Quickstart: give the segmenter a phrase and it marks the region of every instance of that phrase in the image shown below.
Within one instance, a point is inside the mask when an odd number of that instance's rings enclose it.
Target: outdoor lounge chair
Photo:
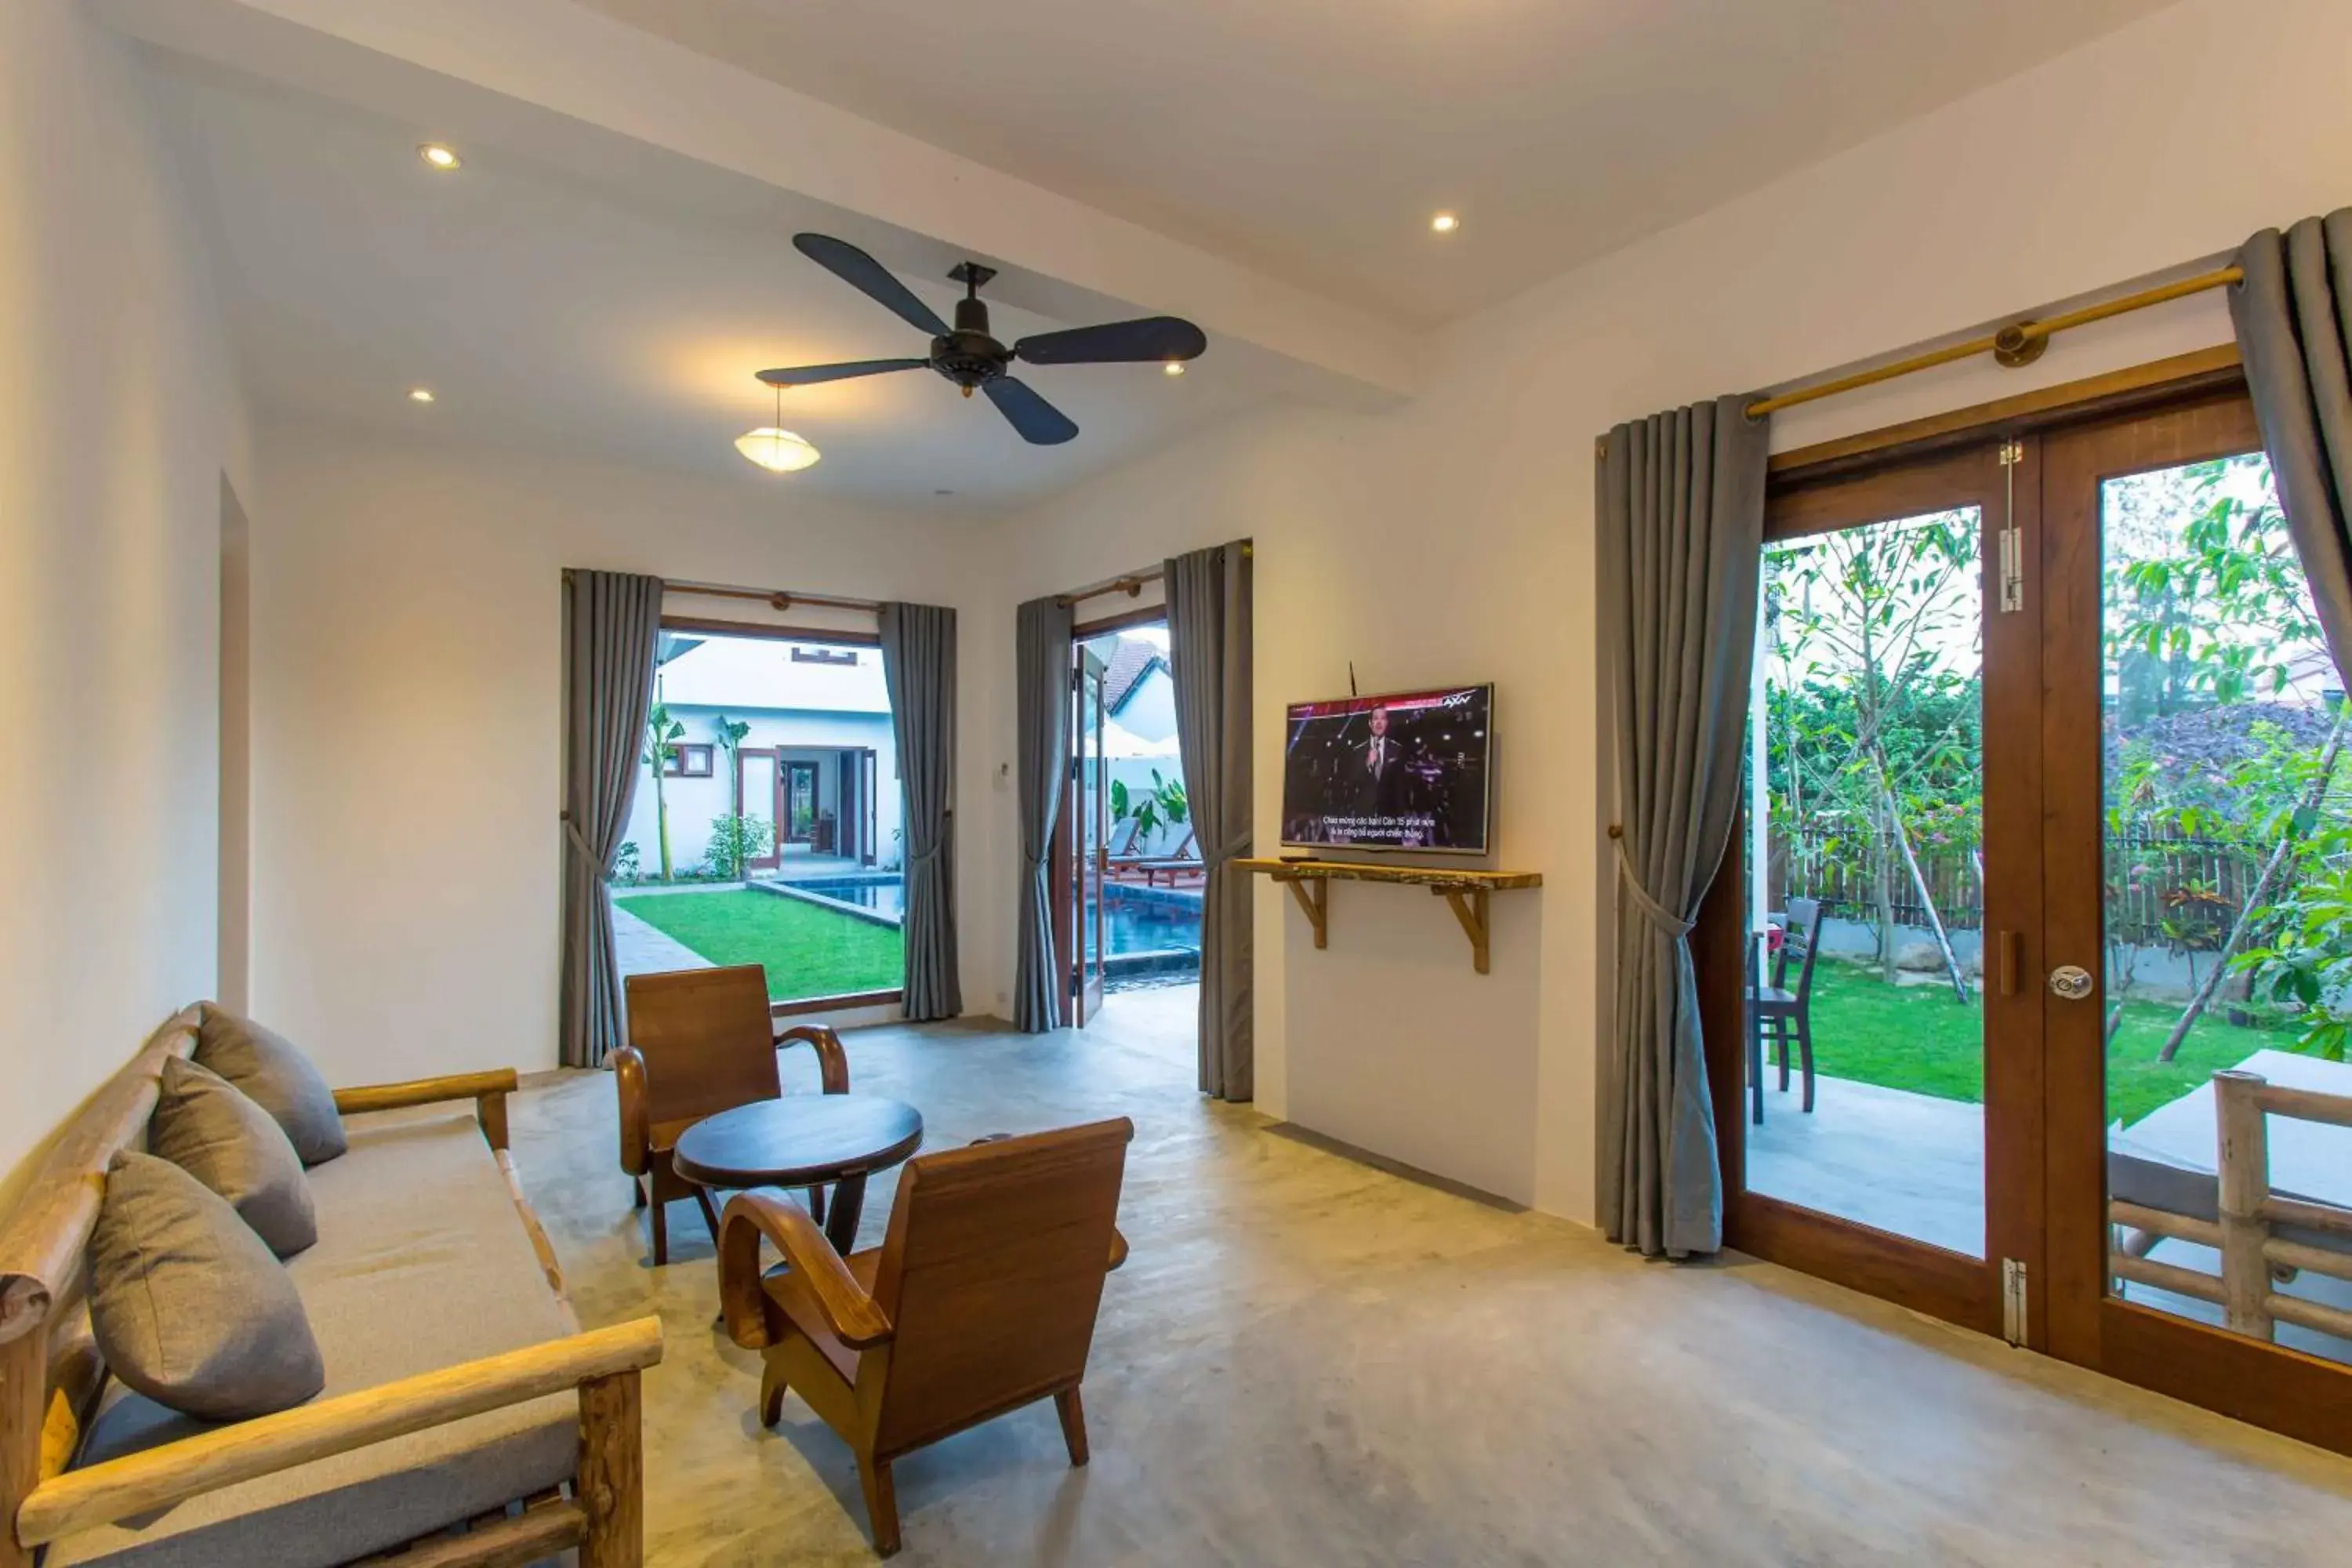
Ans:
[[[1822,900],[1789,900],[1787,936],[1772,957],[1769,984],[1760,984],[1761,951],[1751,952],[1748,995],[1748,1075],[1753,1122],[1763,1122],[1764,1045],[1768,1030],[1777,1048],[1780,1090],[1787,1092],[1790,1078],[1790,1047],[1792,1035],[1798,1048],[1802,1083],[1801,1110],[1810,1113],[1815,1108],[1816,1075],[1810,1026],[1810,996],[1827,907]],[[1787,989],[1790,944],[1802,931],[1801,962],[1795,989]]]
[[[1126,862],[1128,867],[1143,871],[1147,886],[1156,886],[1159,876],[1165,874],[1171,889],[1186,875],[1205,876],[1205,863],[1197,852],[1195,833],[1189,830],[1172,856],[1132,858]]]

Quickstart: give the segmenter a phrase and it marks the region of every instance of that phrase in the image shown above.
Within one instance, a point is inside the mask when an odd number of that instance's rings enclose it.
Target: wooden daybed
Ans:
[[[643,1561],[640,1374],[663,1354],[657,1318],[580,1331],[544,1232],[522,1197],[507,1149],[506,1097],[517,1085],[511,1069],[337,1092],[352,1149],[312,1173],[321,1240],[288,1263],[327,1361],[329,1386],[317,1400],[278,1414],[221,1426],[190,1421],[110,1384],[88,1328],[83,1259],[115,1151],[142,1145],[164,1058],[192,1052],[201,1014],[194,1007],[175,1016],[64,1126],[19,1204],[0,1216],[0,1568],[90,1563],[387,1563],[415,1568],[528,1563],[577,1546],[582,1568],[634,1568]]]

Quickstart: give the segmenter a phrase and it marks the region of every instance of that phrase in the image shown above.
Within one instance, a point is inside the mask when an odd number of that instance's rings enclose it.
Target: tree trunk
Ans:
[[[1896,843],[1944,960],[1958,1002],[1966,1004],[1969,990],[1935,902],[1891,795],[1885,798],[1884,807]]]
[[[1893,897],[1893,827],[1883,793],[1877,813],[1878,853],[1874,856],[1874,895],[1880,934],[1880,957],[1883,983],[1891,986],[1897,984],[1898,970],[1896,961],[1898,928],[1895,917]]]
[[[2230,959],[2247,932],[2256,910],[2261,908],[2297,838],[2292,817],[2287,831],[2283,834],[2245,900],[2206,978],[2197,986],[2189,1004],[2161,1047],[2158,1060],[2169,1063],[2230,971]],[[2335,720],[2317,771],[2307,786],[2297,816],[2316,811],[2324,798],[2343,745],[2347,718],[2352,718],[2352,705],[2346,706]]]
[[[658,851],[662,879],[667,883],[674,879],[671,847],[667,827],[667,808],[662,782],[663,773],[662,763],[657,750],[653,770],[656,805]]]

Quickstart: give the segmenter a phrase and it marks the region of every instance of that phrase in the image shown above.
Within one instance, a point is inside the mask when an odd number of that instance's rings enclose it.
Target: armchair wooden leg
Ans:
[[[900,1549],[901,1542],[891,1463],[861,1454],[858,1460],[860,1476],[877,1553],[884,1558],[893,1555]]]
[[[634,1208],[641,1210],[646,1208],[648,1202],[642,1177],[633,1177],[631,1181],[633,1203]]]
[[[1087,1466],[1089,1455],[1081,1395],[1078,1388],[1074,1386],[1056,1394],[1055,1404],[1071,1465],[1075,1468]]]
[[[660,1267],[667,1265],[667,1205],[657,1188],[650,1205],[650,1223],[654,1266]]]
[[[783,1400],[788,1388],[787,1377],[779,1351],[781,1347],[771,1346],[763,1353],[763,1365],[760,1399],[761,1420],[763,1427],[773,1427],[781,1418]]]
[[[578,1556],[580,1568],[642,1568],[644,1558],[643,1469],[641,1373],[632,1370],[583,1383],[580,1391],[582,1448],[574,1491],[588,1521]]]

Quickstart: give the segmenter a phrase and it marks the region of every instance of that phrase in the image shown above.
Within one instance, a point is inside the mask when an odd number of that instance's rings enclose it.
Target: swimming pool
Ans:
[[[902,876],[892,873],[873,875],[791,881],[782,886],[830,901],[853,905],[898,924],[904,914],[904,890]]]
[[[1106,973],[1197,971],[1201,939],[1202,897],[1200,890],[1143,888],[1114,882],[1104,887],[1107,939]]]

